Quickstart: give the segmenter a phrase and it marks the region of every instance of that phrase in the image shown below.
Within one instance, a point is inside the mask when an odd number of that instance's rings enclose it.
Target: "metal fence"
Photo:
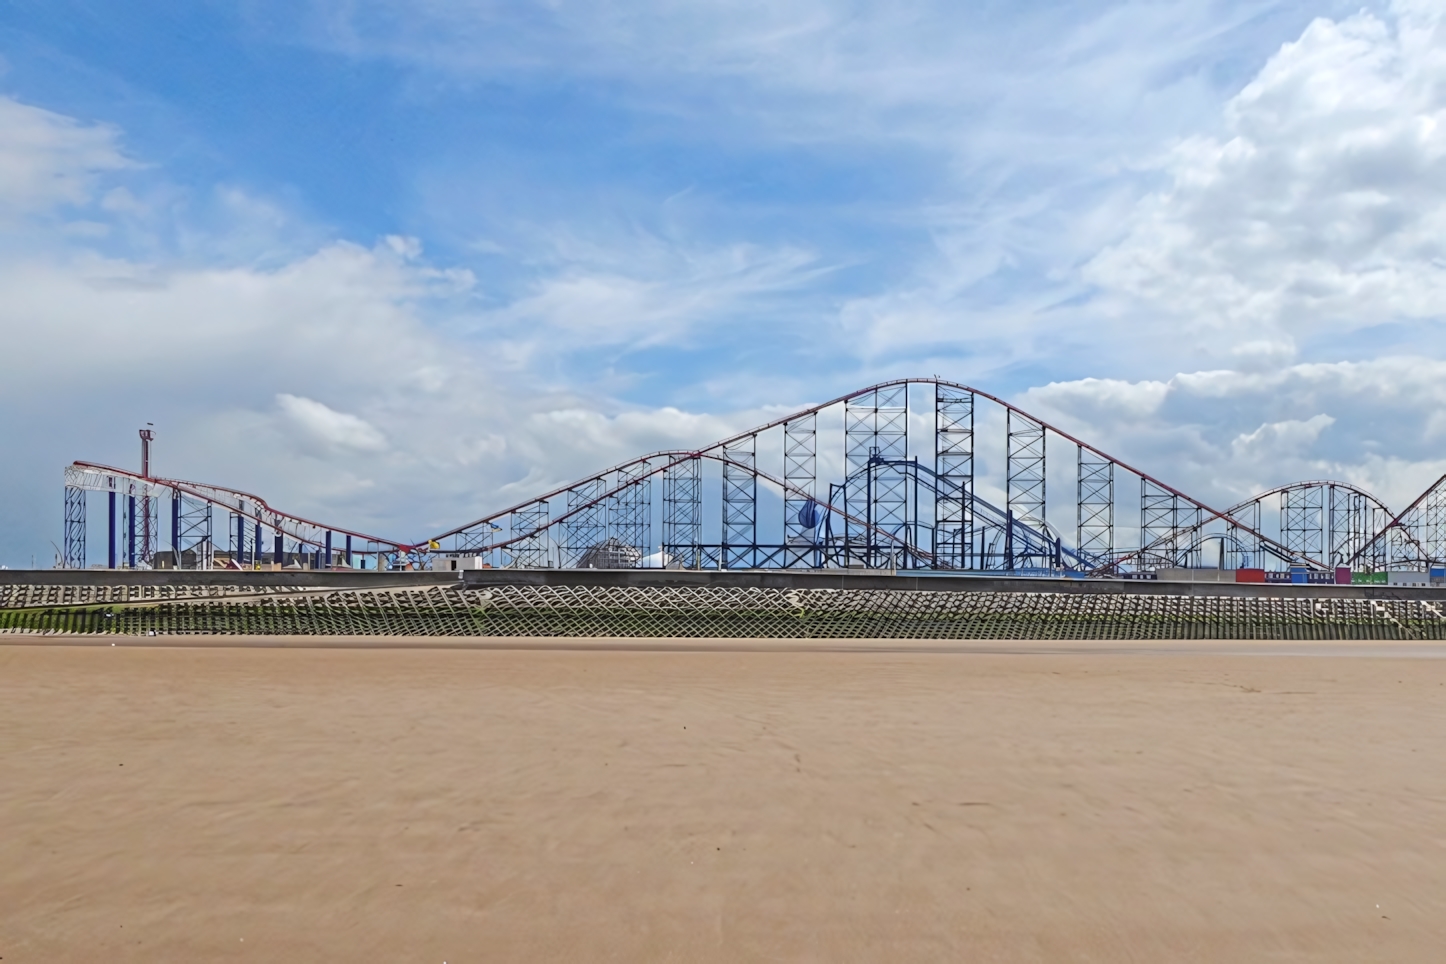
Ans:
[[[448,587],[343,591],[196,587],[18,587],[0,592],[0,632],[62,633],[529,637],[940,639],[1242,639],[1401,640],[1446,638],[1446,622],[1439,603],[1427,600],[1328,599],[1166,595],[731,588],[511,586],[471,589]]]

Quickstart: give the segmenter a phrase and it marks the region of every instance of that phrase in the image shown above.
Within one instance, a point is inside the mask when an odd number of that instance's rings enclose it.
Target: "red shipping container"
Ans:
[[[1264,583],[1266,580],[1266,574],[1264,568],[1243,568],[1236,570],[1236,582],[1241,583]]]

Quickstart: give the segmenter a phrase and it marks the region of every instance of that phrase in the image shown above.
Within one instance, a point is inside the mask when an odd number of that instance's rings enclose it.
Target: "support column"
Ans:
[[[969,569],[974,565],[974,500],[974,393],[942,385],[935,385],[935,471],[936,475],[935,516],[935,568]]]
[[[756,466],[756,436],[752,435],[724,446],[725,461],[722,470],[722,568],[750,568],[755,564],[757,536],[756,529],[757,485],[754,470]]]
[[[171,525],[171,540],[173,552],[175,569],[179,570],[183,568],[181,537],[181,496],[179,491],[175,491],[172,498]]]
[[[607,537],[608,506],[600,497],[608,489],[604,478],[596,478],[579,484],[568,490],[566,497],[567,512],[573,513],[561,525],[563,543],[560,547],[559,566],[564,567],[578,567],[593,547],[602,544]]]
[[[113,490],[108,492],[108,568],[112,570],[117,569],[117,546],[116,542],[117,530],[116,507],[116,494]]]
[[[84,569],[86,565],[86,540],[87,530],[86,512],[87,494],[84,489],[66,485],[64,494],[65,504],[64,557],[61,563],[65,568]]]
[[[1081,554],[1101,563],[1110,561],[1114,547],[1114,463],[1081,447],[1077,451],[1077,535],[1076,544]]]
[[[510,536],[520,537],[509,549],[512,566],[518,568],[544,568],[549,564],[548,543],[548,528],[549,506],[546,501],[538,501],[516,510],[510,515]]]
[[[126,541],[127,549],[126,555],[128,568],[134,569],[136,564],[136,553],[135,549],[136,539],[136,497],[132,495],[127,495],[127,537]]]
[[[284,539],[282,534],[279,530],[275,532],[274,541],[273,561],[277,564],[278,569],[284,567]]]
[[[332,555],[333,534],[329,529],[325,536],[325,545],[324,568],[330,569],[332,565]]]
[[[616,477],[619,486],[625,486],[611,498],[609,508],[609,527],[614,537],[623,545],[637,550],[640,560],[651,554],[651,479],[648,462],[644,461],[619,470]]]
[[[1005,569],[1012,572],[1015,568],[1013,537],[1014,513],[1012,509],[1006,509],[1006,523],[1004,547],[1005,562]]]
[[[671,467],[663,474],[663,550],[686,569],[701,568],[702,553],[701,480],[701,459],[692,458]]]
[[[853,518],[865,520],[863,526],[850,522],[845,523],[845,554],[850,562],[861,562],[870,569],[888,565],[896,544],[891,540],[884,547],[874,531],[875,526],[902,536],[907,514],[905,473],[896,465],[908,458],[908,385],[894,385],[873,390],[846,400],[844,407],[845,501],[844,511]],[[894,463],[879,471],[880,462]]]
[[[817,566],[817,528],[821,515],[816,504],[816,413],[810,413],[785,423],[783,440],[784,480],[792,487],[783,495],[785,548],[783,556],[785,567],[801,566],[812,568]]]

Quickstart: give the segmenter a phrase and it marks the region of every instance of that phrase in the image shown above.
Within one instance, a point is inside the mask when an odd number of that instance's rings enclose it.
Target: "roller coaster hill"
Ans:
[[[653,451],[425,539],[400,541],[312,521],[274,508],[258,496],[221,486],[153,476],[149,466],[150,429],[142,431],[142,472],[77,461],[65,469],[64,568],[87,568],[93,494],[104,500],[105,569],[512,569],[871,570],[1040,577],[1424,584],[1446,576],[1446,476],[1399,512],[1345,480],[1315,480],[1282,485],[1225,508],[1212,506],[991,394],[934,377],[875,384],[694,450]]]

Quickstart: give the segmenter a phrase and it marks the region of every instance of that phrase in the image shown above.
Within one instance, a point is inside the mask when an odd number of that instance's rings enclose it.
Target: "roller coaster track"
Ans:
[[[261,556],[260,533],[265,528],[277,541],[291,539],[294,554],[304,549],[331,552],[333,536],[341,536],[349,546],[355,540],[363,544],[360,551],[367,554],[384,553],[406,557],[418,547],[341,527],[330,526],[273,508],[259,496],[231,488],[185,480],[142,476],[127,470],[79,460],[66,468],[66,561],[80,563],[74,568],[84,568],[84,492],[99,492],[121,497],[120,513],[134,525],[136,521],[134,502],[140,498],[172,502],[172,521],[174,529],[181,529],[184,510],[202,507],[204,525],[198,524],[189,546],[184,546],[181,532],[173,530],[171,554],[176,557],[184,550],[212,549],[211,508],[218,508],[245,524],[227,525],[228,541],[234,535],[232,561],[250,543],[251,553]],[[139,544],[141,559],[150,566],[152,553],[159,553],[158,533],[141,532],[130,537],[132,551]],[[116,503],[112,502],[112,555],[114,551]]]
[[[1430,553],[1416,532],[1400,523],[1402,518],[1428,498],[1446,478],[1436,484],[1423,492],[1406,512],[1392,519],[1390,509],[1375,495],[1351,483],[1339,480],[1313,480],[1288,483],[1258,493],[1231,506],[1224,513],[1231,518],[1258,519],[1261,507],[1272,498],[1280,498],[1282,516],[1296,515],[1296,526],[1284,525],[1286,549],[1293,553],[1326,552],[1329,561],[1348,567],[1394,526],[1406,542],[1415,548],[1418,559],[1430,559]],[[1174,537],[1179,541],[1198,541],[1206,523],[1197,523],[1181,531]],[[1288,564],[1291,556],[1277,551],[1269,553]],[[1292,544],[1296,541],[1305,542],[1314,536],[1317,546]]]
[[[262,558],[263,530],[301,550],[331,553],[339,536],[349,552],[376,556],[378,565],[420,565],[427,550],[485,557],[493,566],[577,566],[586,551],[604,542],[625,548],[637,560],[659,545],[658,562],[722,568],[846,566],[1005,570],[1052,568],[1101,575],[1199,563],[1206,543],[1219,539],[1221,558],[1258,565],[1266,558],[1319,570],[1360,561],[1429,564],[1446,550],[1446,476],[1396,516],[1369,492],[1342,481],[1309,481],[1279,486],[1220,510],[993,394],[936,377],[888,380],[782,416],[699,449],[663,449],[630,459],[423,540],[399,541],[320,523],[275,509],[254,494],[203,483],[143,476],[110,466],[78,461],[66,469],[66,565],[85,565],[85,492],[121,495],[126,522],[134,529],[136,499],[157,500],[146,520],[160,518],[160,500],[171,499],[173,558],[211,543],[211,509],[225,513],[232,558]],[[1064,477],[1046,461],[1051,441],[1075,456],[1074,499],[1046,501],[1046,487]],[[978,466],[1003,449],[1002,473],[1004,498],[997,506],[977,492]],[[1139,481],[1139,528],[1121,521],[1127,500],[1116,492],[1118,479]],[[781,435],[781,472],[760,465],[759,440]],[[160,552],[159,532],[128,533],[126,554]],[[828,448],[819,422],[842,417],[842,448]],[[1280,524],[1272,532],[1262,506],[1275,497],[1281,502]],[[1073,514],[1075,543],[1067,546],[1058,526],[1061,514]],[[819,462],[843,467],[824,491]],[[704,512],[705,491],[719,493],[713,512]],[[932,429],[920,417],[919,398],[934,417]],[[759,488],[783,501],[781,518]],[[663,538],[656,543],[649,534],[659,518]],[[111,503],[111,541],[115,545],[115,502]],[[976,413],[989,423],[990,432],[980,431]],[[661,506],[653,495],[661,480]]]
[[[1220,520],[1274,548],[1286,557],[1319,569],[1327,568],[1323,561],[1299,554],[1234,518],[1228,510],[1218,510],[1060,428],[1035,417],[1002,398],[956,382],[935,378],[914,378],[885,381],[794,412],[689,453],[659,452],[622,462],[584,480],[557,487],[537,497],[513,505],[432,537],[435,543],[482,530],[535,505],[566,495],[587,482],[616,476],[660,458],[676,458],[667,467],[677,466],[688,458],[729,461],[723,454],[730,446],[861,398],[915,385],[943,388],[989,401],[1004,411],[1034,424],[1116,468],[1135,476],[1173,499],[1180,499],[1204,514],[1204,523]],[[649,468],[644,476],[612,487],[570,508],[563,516],[551,518],[548,522],[489,545],[493,549],[509,547],[534,539],[564,520],[605,503],[624,490],[662,471]],[[1099,575],[1113,570],[1166,540],[1167,536],[1096,569]],[[754,475],[782,488],[785,483],[754,470]]]

